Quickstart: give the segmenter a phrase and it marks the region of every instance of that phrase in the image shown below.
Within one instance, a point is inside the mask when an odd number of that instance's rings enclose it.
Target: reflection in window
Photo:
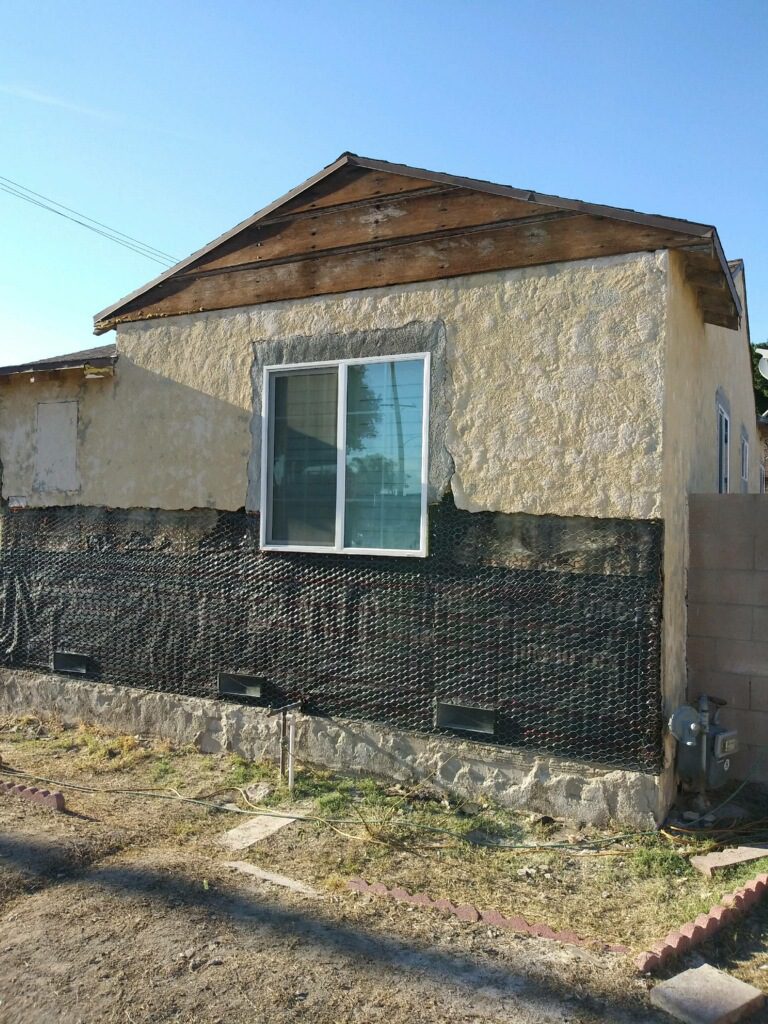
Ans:
[[[271,476],[271,539],[276,543],[334,545],[336,524],[337,418],[337,369],[324,372],[287,373],[273,378],[273,394]]]
[[[393,548],[418,549],[420,545],[423,384],[423,361],[419,359],[352,365],[348,368],[346,422],[346,484],[344,546],[359,548]]]
[[[262,543],[268,547],[424,555],[426,551],[426,483],[424,477],[424,434],[426,425],[428,356],[409,356],[391,359],[353,360],[307,367],[278,367],[267,370],[264,499]]]

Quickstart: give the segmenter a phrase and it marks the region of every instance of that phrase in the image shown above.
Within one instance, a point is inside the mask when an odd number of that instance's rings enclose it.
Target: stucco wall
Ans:
[[[445,437],[455,468],[452,485],[457,505],[466,509],[582,516],[649,518],[661,515],[661,432],[665,254],[637,254],[503,272],[123,325],[118,332],[119,357],[116,382],[88,382],[80,388],[79,494],[35,494],[32,476],[35,402],[44,394],[73,393],[73,384],[11,384],[0,402],[0,457],[5,465],[3,495],[28,495],[32,504],[81,504],[176,509],[196,507],[241,508],[246,502],[252,395],[250,374],[254,342],[400,327],[415,321],[444,323],[452,401]]]
[[[665,709],[670,712],[686,698],[686,644],[687,622],[686,600],[688,555],[688,494],[717,492],[717,392],[727,397],[731,418],[730,476],[737,489],[740,475],[740,432],[743,424],[750,443],[750,491],[759,491],[759,447],[756,429],[746,326],[737,332],[704,324],[693,287],[686,282],[683,258],[672,251],[664,256],[668,263],[668,299],[665,335],[665,358],[663,504],[665,524],[664,573],[665,578],[664,641]],[[744,302],[743,277],[736,278]]]

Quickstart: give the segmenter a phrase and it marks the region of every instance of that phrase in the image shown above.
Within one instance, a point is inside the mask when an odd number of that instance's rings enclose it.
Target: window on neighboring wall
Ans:
[[[728,414],[722,406],[718,405],[717,409],[718,421],[718,493],[729,493],[729,461],[730,439],[730,422]]]
[[[265,367],[262,462],[261,543],[266,549],[425,556],[427,545],[427,429],[429,398],[429,354]]]
[[[749,443],[746,437],[742,435],[740,449],[740,475],[741,489],[742,493],[748,493],[749,489]]]

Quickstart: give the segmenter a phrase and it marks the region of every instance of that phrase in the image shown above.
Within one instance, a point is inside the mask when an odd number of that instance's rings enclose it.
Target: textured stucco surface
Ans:
[[[665,709],[670,712],[685,699],[687,614],[686,599],[688,555],[688,494],[717,492],[717,430],[716,397],[720,391],[729,405],[731,417],[730,473],[732,489],[738,490],[740,473],[740,433],[743,425],[750,443],[750,491],[759,491],[759,451],[746,324],[737,332],[704,324],[693,287],[686,282],[683,257],[673,252],[665,255],[668,266],[668,298],[665,331],[665,361],[663,507],[665,523],[664,578],[664,647]],[[744,305],[743,276],[735,279]]]
[[[81,493],[55,500],[32,493],[30,469],[33,416],[32,385],[11,384],[0,408],[0,458],[7,465],[3,494],[28,494],[32,504],[71,503],[132,507],[237,509],[246,503],[252,400],[251,371],[255,346],[297,337],[314,338],[398,328],[415,323],[444,323],[451,405],[444,440],[454,465],[452,485],[457,504],[464,509],[607,517],[653,518],[661,513],[661,425],[665,257],[661,254],[634,254],[378,289],[123,325],[118,330],[119,357],[116,382],[89,382],[81,391]]]
[[[503,750],[444,737],[427,737],[371,724],[298,716],[297,756],[309,763],[408,781],[426,778],[452,792],[471,797],[483,796],[508,807],[522,807],[600,825],[612,820],[636,827],[650,827],[663,816],[658,778],[633,772],[600,769],[526,752]],[[31,672],[0,669],[0,713],[16,714],[33,711],[55,712],[65,723],[94,722],[123,732],[164,736],[180,744],[193,743],[204,752],[234,752],[251,759],[275,759],[278,749],[278,721],[259,709],[236,706],[210,700],[157,693]]]
[[[254,342],[253,383],[253,416],[251,426],[253,440],[248,472],[248,496],[246,507],[250,510],[258,509],[260,501],[262,436],[262,416],[257,414],[263,407],[263,371],[266,366],[350,358],[360,358],[407,354],[429,353],[431,358],[429,408],[429,454],[428,502],[438,502],[449,487],[454,467],[447,447],[446,436],[452,403],[451,379],[448,367],[445,325],[440,321],[429,323],[416,321],[396,328],[308,336],[304,335],[276,340],[258,340]]]

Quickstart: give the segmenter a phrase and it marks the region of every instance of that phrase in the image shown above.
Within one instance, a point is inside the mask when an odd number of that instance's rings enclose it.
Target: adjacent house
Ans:
[[[743,264],[726,260],[715,227],[347,155],[95,318],[96,334],[114,332],[112,344],[59,359],[0,369],[0,453],[3,496],[0,645],[7,669],[74,671],[103,682],[254,705],[300,703],[317,735],[346,722],[346,763],[373,765],[377,743],[414,768],[439,749],[439,778],[506,794],[557,791],[559,808],[589,803],[625,817],[663,816],[674,788],[665,717],[686,695],[687,498],[692,492],[759,491],[761,461],[751,380]]]

